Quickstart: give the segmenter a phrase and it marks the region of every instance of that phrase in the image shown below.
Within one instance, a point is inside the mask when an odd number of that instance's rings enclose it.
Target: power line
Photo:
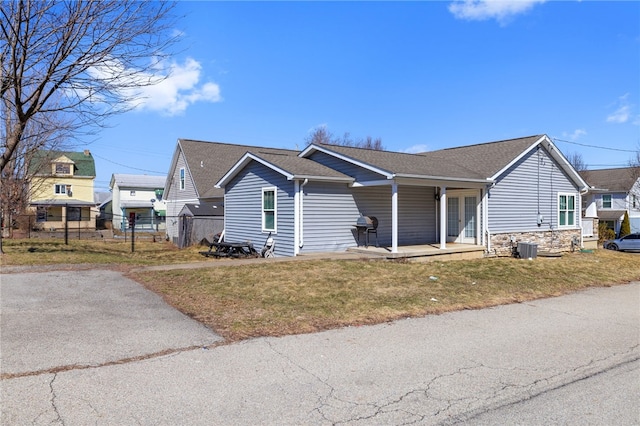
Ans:
[[[608,150],[622,152],[636,153],[636,150],[631,150],[615,148],[605,147],[587,144],[578,143],[573,141],[569,141],[556,138],[550,138],[557,142],[562,142],[577,145],[586,147],[593,148]]]
[[[94,154],[92,155],[96,157],[111,163],[119,166],[135,170],[158,174],[162,175],[166,175],[166,172],[162,172],[143,169],[129,166],[119,163],[113,161],[103,157]]]

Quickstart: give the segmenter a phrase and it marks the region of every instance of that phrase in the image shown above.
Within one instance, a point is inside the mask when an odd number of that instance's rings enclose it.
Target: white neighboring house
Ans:
[[[131,222],[135,221],[135,230],[158,231],[165,230],[166,206],[163,196],[166,177],[162,176],[156,176],[125,174],[113,174],[110,183],[110,189],[112,193],[112,221],[113,229],[125,230],[130,227]]]
[[[628,213],[632,232],[640,232],[640,170],[635,167],[627,167],[584,171],[579,172],[591,187],[588,194],[583,197],[583,217],[590,218],[597,218],[600,223],[606,223],[608,228],[619,234],[625,211]]]

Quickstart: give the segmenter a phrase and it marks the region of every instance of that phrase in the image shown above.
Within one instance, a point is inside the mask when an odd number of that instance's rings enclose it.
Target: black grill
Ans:
[[[356,224],[354,225],[357,230],[358,236],[358,244],[360,247],[360,234],[365,234],[365,247],[368,247],[369,243],[369,234],[375,234],[376,240],[376,247],[378,246],[377,231],[378,225],[378,221],[376,217],[370,216],[360,216],[357,220]]]

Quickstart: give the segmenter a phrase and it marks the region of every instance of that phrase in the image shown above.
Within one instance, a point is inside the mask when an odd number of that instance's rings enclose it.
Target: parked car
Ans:
[[[604,248],[614,250],[636,250],[640,251],[640,233],[633,233],[635,234],[630,234],[623,237],[611,240],[604,241]]]

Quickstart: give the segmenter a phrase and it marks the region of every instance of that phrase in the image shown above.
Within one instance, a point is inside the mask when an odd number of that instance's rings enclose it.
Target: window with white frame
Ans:
[[[63,195],[67,193],[67,185],[63,184],[55,184],[54,187],[54,193],[58,195]]]
[[[559,194],[558,211],[558,219],[559,227],[570,227],[575,226],[576,222],[575,212],[576,208],[576,196],[573,194]]]
[[[277,211],[276,188],[263,188],[262,193],[262,230],[270,232],[276,232],[277,219]]]
[[[185,170],[184,168],[180,168],[179,173],[180,184],[179,186],[180,190],[184,190],[185,188]]]
[[[612,195],[610,194],[603,194],[602,197],[602,208],[604,209],[608,209],[612,208]]]

